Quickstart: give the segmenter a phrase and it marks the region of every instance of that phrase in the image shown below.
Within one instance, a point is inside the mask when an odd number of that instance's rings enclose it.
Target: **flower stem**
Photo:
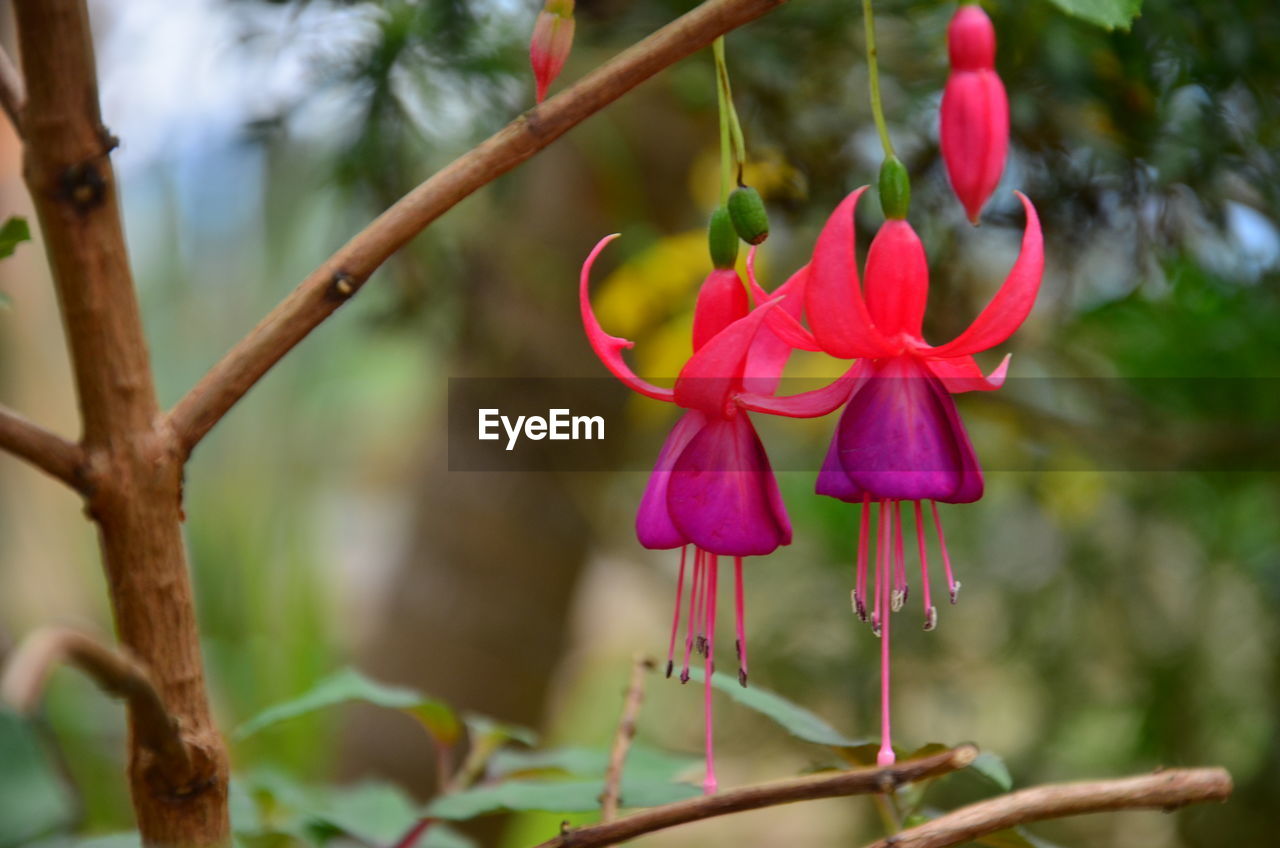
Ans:
[[[725,203],[736,182],[740,180],[745,161],[745,144],[739,118],[733,103],[731,86],[724,50],[724,39],[720,36],[713,43],[720,125],[721,157],[721,201]]]
[[[894,158],[895,154],[889,134],[883,111],[880,89],[874,21],[871,0],[862,0],[871,105],[874,119],[884,153],[886,158]]]

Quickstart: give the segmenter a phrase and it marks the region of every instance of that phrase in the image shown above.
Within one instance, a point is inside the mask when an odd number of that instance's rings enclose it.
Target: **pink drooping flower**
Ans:
[[[543,9],[537,16],[530,46],[530,59],[535,78],[537,103],[542,103],[550,85],[560,73],[571,50],[575,27],[574,12],[574,0],[547,0]]]
[[[620,354],[634,343],[605,333],[591,308],[588,291],[590,270],[599,253],[616,235],[597,243],[584,264],[580,279],[580,306],[585,329],[594,352],[617,378],[641,395],[674,403],[685,409],[663,445],[637,512],[636,531],[640,544],[651,549],[682,549],[666,675],[673,673],[681,618],[685,625],[681,681],[687,681],[692,652],[704,657],[707,773],[703,786],[709,794],[717,789],[712,746],[711,677],[713,672],[718,570],[721,557],[733,557],[735,588],[735,625],[740,684],[748,684],[742,576],[744,556],[763,556],[792,541],[792,529],[764,447],[737,397],[746,392],[772,394],[792,348],[765,325],[774,312],[785,313],[793,324],[803,305],[799,274],[770,297],[758,291],[755,309],[750,308],[742,280],[734,269],[713,270],[703,282],[696,302],[693,329],[693,352],[671,390],[655,386],[635,375]],[[693,548],[691,588],[686,612],[682,604],[689,547]]]
[[[983,375],[972,355],[1003,343],[1025,320],[1037,296],[1043,269],[1043,245],[1037,214],[1031,202],[1019,193],[1027,217],[1020,255],[999,292],[971,325],[953,341],[935,347],[923,340],[922,327],[928,292],[928,271],[923,245],[906,220],[886,220],[870,246],[862,284],[856,266],[854,214],[864,187],[852,193],[835,209],[820,235],[802,287],[812,338],[805,339],[803,327],[792,327],[793,345],[819,348],[838,358],[858,360],[844,377],[822,390],[788,397],[741,395],[737,401],[747,409],[799,417],[824,415],[846,404],[817,482],[817,492],[861,505],[853,604],[858,616],[870,622],[882,641],[882,744],[878,759],[883,766],[895,760],[890,737],[889,680],[890,611],[900,610],[908,596],[903,537],[902,502],[911,503],[920,562],[925,629],[933,629],[937,617],[929,586],[923,502],[929,501],[952,603],[957,590],[936,504],[972,502],[983,495],[983,475],[950,394],[958,392],[996,389],[1004,382],[1008,357],[988,376]],[[874,581],[870,599],[867,588],[869,569]]]
[[[971,221],[977,224],[983,207],[998,184],[1005,167],[1009,133],[1009,110],[1005,88],[995,69],[996,40],[993,25],[983,10],[975,5],[964,5],[957,10],[947,31],[951,71],[944,91],[940,113],[940,147],[953,189]]]

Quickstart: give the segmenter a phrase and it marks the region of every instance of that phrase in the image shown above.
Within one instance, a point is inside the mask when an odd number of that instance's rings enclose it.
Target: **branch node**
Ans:
[[[359,282],[356,277],[345,271],[338,271],[333,274],[327,294],[331,300],[345,301],[355,294],[359,287]]]
[[[81,214],[85,214],[102,203],[106,195],[106,182],[94,161],[86,161],[69,166],[60,174],[58,196],[62,202],[70,203],[75,210]]]

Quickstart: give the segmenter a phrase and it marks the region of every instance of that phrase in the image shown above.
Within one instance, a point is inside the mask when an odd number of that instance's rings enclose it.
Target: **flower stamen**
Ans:
[[[894,500],[893,505],[892,523],[894,539],[893,543],[894,569],[894,588],[891,598],[891,607],[893,612],[899,612],[904,606],[909,594],[909,589],[906,578],[900,501]]]
[[[859,619],[865,622],[868,618],[867,603],[867,564],[870,512],[871,512],[870,495],[864,494],[861,509],[856,566],[856,574],[854,596],[854,610]]]
[[[681,555],[677,583],[677,591],[675,600],[667,663],[665,677],[670,678],[673,673],[675,649],[678,632],[681,609],[681,604],[685,573],[687,553],[687,544],[681,547]]]
[[[953,605],[957,602],[958,594],[961,585],[954,577],[951,562],[947,548],[945,537],[939,515],[936,501],[931,501],[932,511],[939,542],[950,599]]]
[[[881,501],[880,548],[877,563],[877,605],[885,613],[880,621],[881,653],[881,709],[882,741],[877,756],[877,764],[882,767],[892,765],[896,759],[891,742],[890,702],[890,645],[891,617],[888,613],[890,602],[890,564],[888,546],[886,513],[887,501]]]
[[[926,542],[924,532],[924,524],[922,510],[919,500],[913,503],[921,573],[921,582],[923,599],[924,619],[924,631],[930,631],[936,628],[937,622],[937,609],[932,605]]]
[[[734,556],[735,580],[736,651],[739,664],[738,678],[741,686],[746,687],[748,678],[747,663],[747,646],[745,632],[745,613],[743,571],[743,564],[742,557]]]
[[[717,555],[709,554],[709,561],[704,569],[706,584],[704,591],[704,605],[706,616],[706,637],[704,689],[706,769],[704,781],[704,794],[712,794],[716,792],[718,784],[715,772],[713,746],[712,679],[714,672],[714,660],[713,653],[716,604],[718,560]]]

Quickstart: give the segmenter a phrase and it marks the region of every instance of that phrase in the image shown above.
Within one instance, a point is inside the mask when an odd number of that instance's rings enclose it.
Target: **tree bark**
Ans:
[[[83,0],[23,0],[14,5],[28,94],[21,120],[25,137],[24,173],[43,233],[68,339],[83,425],[87,511],[97,526],[119,640],[149,671],[168,712],[180,722],[189,757],[166,757],[146,746],[138,712],[130,708],[129,777],[138,827],[147,846],[199,846],[223,844],[229,840],[226,752],[210,715],[181,526],[182,456],[160,413],[125,245],[109,152],[116,142],[101,124],[89,20]]]

